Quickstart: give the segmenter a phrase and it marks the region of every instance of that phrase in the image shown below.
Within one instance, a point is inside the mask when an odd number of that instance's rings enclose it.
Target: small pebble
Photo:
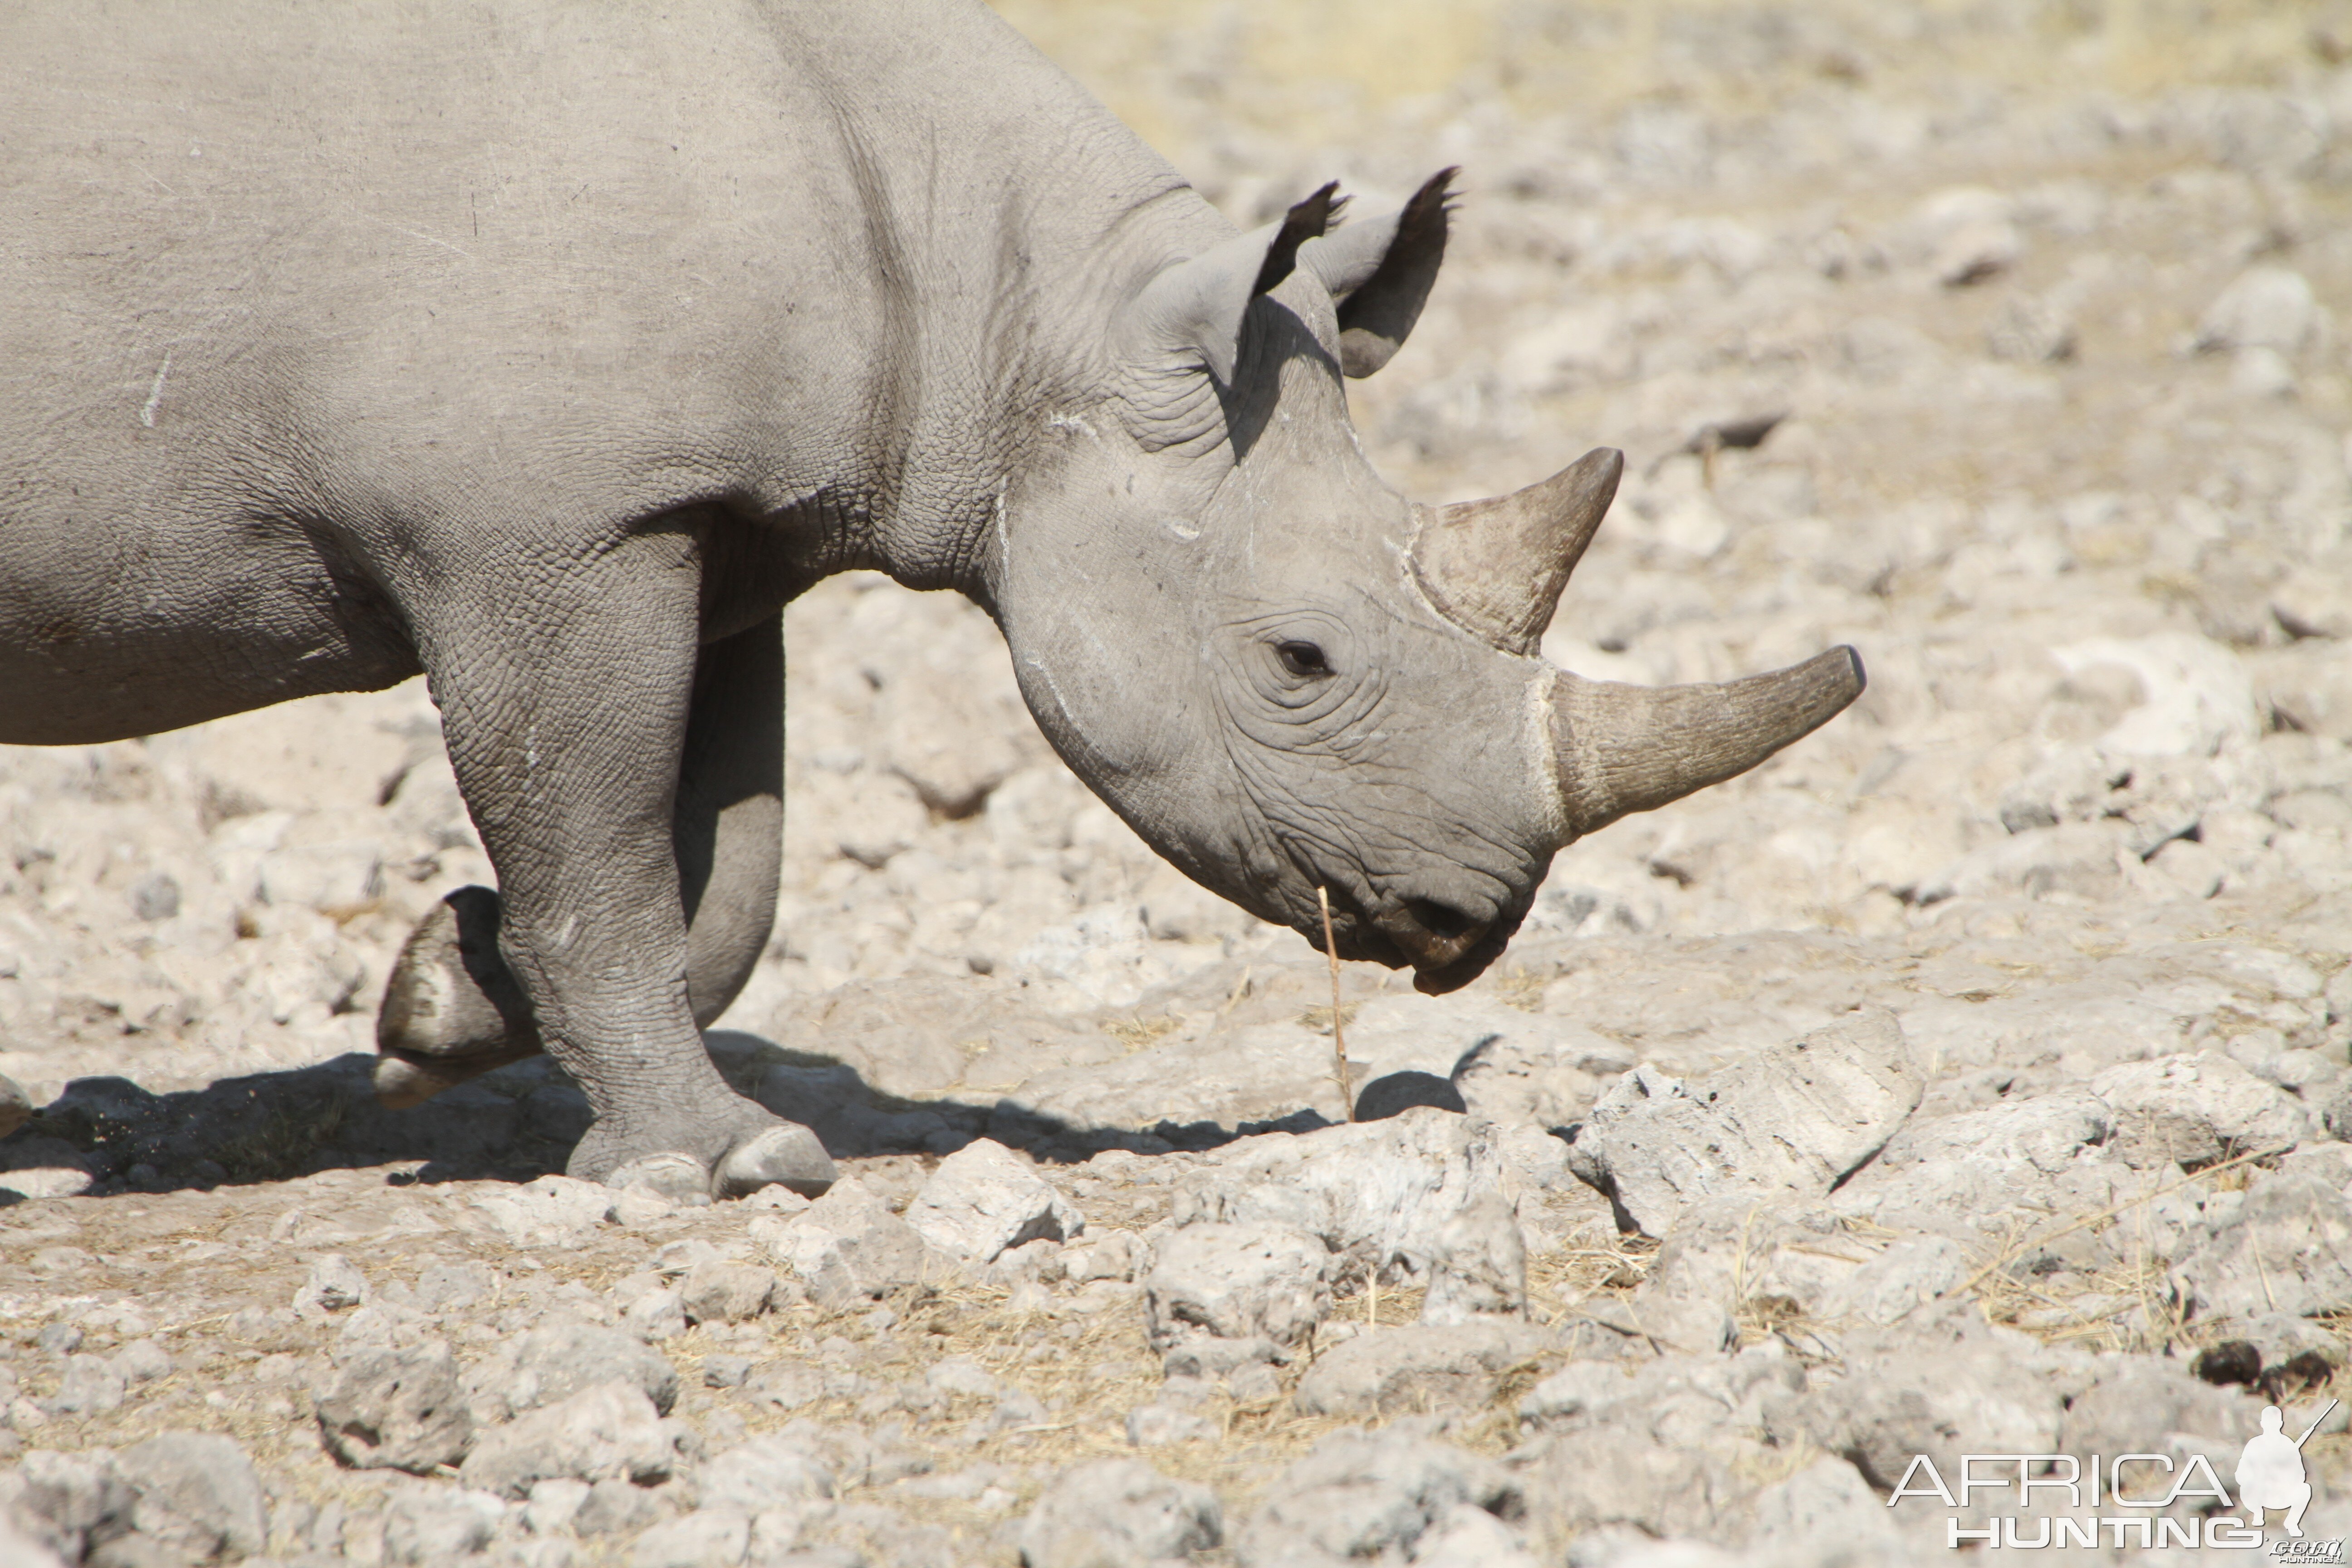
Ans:
[[[1226,1379],[1227,1391],[1236,1402],[1243,1404],[1264,1404],[1278,1398],[1281,1391],[1278,1376],[1272,1365],[1258,1362],[1238,1369]]]
[[[1149,1404],[1131,1410],[1125,1422],[1128,1441],[1135,1447],[1161,1447],[1175,1443],[1213,1438],[1218,1430],[1214,1423],[1192,1412],[1161,1404]]]

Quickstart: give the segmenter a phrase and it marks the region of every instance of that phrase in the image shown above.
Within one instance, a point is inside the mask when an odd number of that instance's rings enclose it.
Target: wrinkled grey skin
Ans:
[[[378,689],[424,671],[500,890],[461,893],[420,929],[387,991],[380,1088],[404,1101],[542,1046],[581,1079],[597,1112],[573,1174],[736,1193],[775,1180],[816,1192],[833,1174],[813,1138],[729,1091],[698,1041],[756,962],[773,915],[781,814],[782,606],[822,575],[870,566],[913,588],[960,588],[999,619],[1033,712],[1062,756],[1154,847],[1213,890],[1319,939],[1316,888],[1329,887],[1342,953],[1420,967],[1425,989],[1462,984],[1498,953],[1568,837],[1547,671],[1440,615],[1405,566],[1417,514],[1365,464],[1347,419],[1332,290],[1303,264],[1246,306],[1234,367],[1129,309],[1151,280],[1235,234],[1173,171],[981,6],[967,0],[712,4],[686,16],[627,0],[340,14],[268,0],[194,0],[158,9],[12,6],[0,15],[6,116],[0,189],[0,742],[79,744],[155,731],[319,691]]]

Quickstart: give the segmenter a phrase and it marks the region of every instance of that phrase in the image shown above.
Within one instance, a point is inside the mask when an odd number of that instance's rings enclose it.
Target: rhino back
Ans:
[[[829,284],[835,319],[858,311],[861,233],[807,220],[811,212],[856,204],[836,160],[823,155],[822,114],[778,114],[797,95],[768,34],[730,26],[731,47],[641,24],[632,9],[518,6],[442,24],[438,10],[258,5],[73,8],[58,18],[12,6],[0,53],[13,59],[10,226],[21,260],[5,291],[10,353],[50,371],[52,438],[184,455],[183,435],[255,416],[357,441],[377,426],[462,445],[486,414],[509,427],[669,397],[743,363],[748,314],[793,315],[814,280]],[[253,406],[274,394],[294,406]]]
[[[399,600],[398,560],[451,569],[478,547],[485,517],[520,531],[593,531],[721,496],[751,514],[783,515],[812,499],[944,517],[988,488],[1002,357],[1029,334],[1005,308],[1006,229],[1097,231],[1122,203],[1181,182],[976,3],[718,5],[681,22],[647,4],[522,1],[471,8],[310,6],[268,0],[211,0],[159,8],[30,5],[0,8],[9,131],[0,147],[0,644],[71,643],[90,668],[150,663],[187,629],[236,643],[263,618],[269,650],[313,644],[308,690],[397,679],[414,666],[350,633],[355,582]],[[304,604],[252,591],[257,560],[308,584]]]

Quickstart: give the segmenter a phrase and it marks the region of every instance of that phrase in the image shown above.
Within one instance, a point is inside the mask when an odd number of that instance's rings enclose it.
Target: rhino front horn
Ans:
[[[1650,688],[1587,680],[1563,670],[1553,670],[1549,706],[1553,762],[1563,817],[1563,844],[1634,812],[1652,809],[1740,773],[1821,725],[1852,703],[1867,683],[1860,658],[1851,647],[1841,647],[1784,669],[1720,684]]]
[[[1622,451],[1600,447],[1553,477],[1510,495],[1425,510],[1410,553],[1413,573],[1423,593],[1443,615],[1507,653],[1533,655],[1559,598],[1613,499],[1624,467]]]

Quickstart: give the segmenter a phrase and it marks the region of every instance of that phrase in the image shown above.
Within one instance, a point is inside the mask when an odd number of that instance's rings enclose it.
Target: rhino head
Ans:
[[[1618,487],[1622,455],[1603,448],[1516,495],[1444,507],[1417,506],[1381,482],[1362,454],[1348,416],[1343,376],[1370,374],[1393,353],[1420,312],[1445,247],[1447,170],[1398,213],[1335,228],[1328,185],[1276,224],[1183,258],[1155,258],[1108,310],[1098,358],[1047,403],[1033,456],[999,505],[989,592],[1028,705],[1061,756],[1153,847],[1205,887],[1323,945],[1318,889],[1328,889],[1339,954],[1413,969],[1420,990],[1442,994],[1475,979],[1517,931],[1557,850],[1628,813],[1654,807],[1746,770],[1843,710],[1864,689],[1862,666],[1850,647],[1728,684],[1649,689],[1583,679],[1540,658],[1538,637]]]

